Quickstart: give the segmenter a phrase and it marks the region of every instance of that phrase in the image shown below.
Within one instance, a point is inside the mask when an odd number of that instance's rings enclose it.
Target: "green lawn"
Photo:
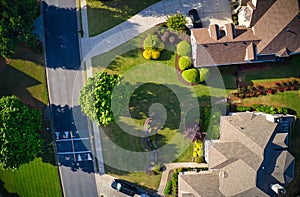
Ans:
[[[0,192],[5,196],[13,196],[14,193],[20,196],[40,197],[43,196],[47,197],[50,196],[62,196],[57,166],[55,164],[54,149],[53,151],[51,132],[44,130],[45,126],[50,124],[47,122],[43,122],[43,129],[39,132],[45,143],[45,148],[43,154],[38,158],[28,164],[21,165],[19,169],[14,172],[7,170],[0,170]],[[1,80],[0,87],[0,97],[14,94],[22,100],[28,106],[37,108],[43,113],[48,102],[47,98],[45,74],[45,69],[43,65],[43,55],[31,52],[27,47],[20,46],[14,58],[6,63],[4,60],[0,59],[0,76]]]
[[[87,0],[87,4],[89,32],[90,36],[94,36],[99,34],[125,21],[130,18],[136,14],[140,11],[155,3],[160,0],[146,0],[142,1],[132,0],[122,0],[124,1],[117,0],[103,1],[91,0]]]
[[[58,175],[57,167],[52,165],[48,163],[44,163],[41,158],[38,158],[28,164],[22,164],[18,170],[14,172],[9,170],[4,171],[0,169],[0,176],[1,180],[4,184],[3,186],[8,193],[1,191],[4,189],[0,187],[0,191],[4,196],[9,196],[8,192],[9,193],[16,193],[20,196],[25,197],[55,197],[62,196]]]

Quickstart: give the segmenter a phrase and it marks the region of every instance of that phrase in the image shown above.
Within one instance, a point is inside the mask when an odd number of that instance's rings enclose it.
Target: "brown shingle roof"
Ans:
[[[267,11],[258,21],[253,27],[254,29],[254,34],[258,37],[262,39],[258,44],[257,47],[258,53],[261,53],[275,38],[299,13],[299,9],[298,0],[277,0]],[[299,45],[299,43],[296,44]]]
[[[192,46],[194,63],[196,67],[216,65],[224,65],[242,63],[253,60],[262,61],[260,60],[273,61],[276,59],[274,54],[281,57],[286,57],[294,53],[300,53],[300,24],[299,5],[298,0],[258,0],[251,19],[251,24],[256,24],[251,28],[235,26],[235,31],[232,24],[226,24],[226,28],[215,25],[216,24],[210,25],[210,28],[204,28],[192,29],[192,37],[195,42]],[[252,41],[253,44],[249,45]],[[265,56],[259,56],[263,54]],[[217,33],[219,28],[219,33]]]
[[[261,18],[272,5],[276,0],[257,0],[257,3],[255,9],[252,14],[251,25],[252,26]]]
[[[282,57],[290,55],[290,53],[299,53],[300,51],[299,46],[300,48],[300,14],[298,14],[298,15],[294,17],[292,21],[273,39],[261,52],[262,53],[277,53],[278,56],[282,56]]]

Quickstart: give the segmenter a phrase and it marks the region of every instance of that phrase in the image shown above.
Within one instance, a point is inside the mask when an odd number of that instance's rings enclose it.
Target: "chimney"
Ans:
[[[227,24],[225,24],[225,28],[224,28],[226,36],[232,39],[234,39],[236,37],[236,33],[235,26],[231,23]]]
[[[208,30],[211,38],[215,40],[217,40],[221,37],[220,32],[219,26],[216,24],[212,24],[214,25],[210,25]]]

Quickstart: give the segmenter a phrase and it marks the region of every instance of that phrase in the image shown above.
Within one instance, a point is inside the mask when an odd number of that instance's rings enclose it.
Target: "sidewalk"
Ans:
[[[227,23],[232,22],[231,17],[231,11],[229,5],[228,0],[213,0],[211,3],[204,0],[162,0],[145,9],[126,21],[116,26],[105,32],[93,37],[88,37],[88,23],[85,0],[81,0],[82,12],[82,23],[84,34],[84,38],[82,39],[83,59],[88,59],[89,57],[93,57],[106,52],[122,44],[135,37],[159,23],[165,22],[168,15],[179,13],[186,15],[191,8],[195,8],[199,10],[199,14],[204,26],[208,26],[210,24],[217,23],[221,25]]]

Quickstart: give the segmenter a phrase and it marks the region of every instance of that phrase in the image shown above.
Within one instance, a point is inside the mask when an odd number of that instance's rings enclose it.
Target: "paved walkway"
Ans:
[[[198,164],[199,163],[189,162],[183,162],[179,163],[170,163],[165,165],[166,169],[163,172],[160,184],[158,188],[157,193],[158,194],[162,196],[164,196],[164,188],[165,188],[168,177],[169,171],[177,168],[186,167],[190,167],[194,168],[195,167],[199,167],[203,168],[208,167],[208,165],[204,163]]]

